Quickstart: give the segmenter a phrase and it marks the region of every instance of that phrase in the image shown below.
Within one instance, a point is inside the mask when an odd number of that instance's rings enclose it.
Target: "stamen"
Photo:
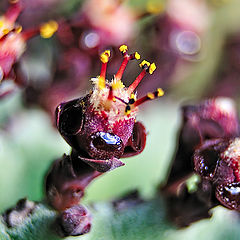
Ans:
[[[8,22],[13,23],[15,22],[19,15],[22,9],[21,5],[18,0],[17,2],[16,0],[14,1],[10,1],[11,5],[12,4],[5,14],[4,13],[4,18],[7,19]]]
[[[127,65],[129,61],[130,60],[128,55],[126,55],[123,60],[119,69],[115,76],[116,81],[117,80],[121,80],[122,76]]]
[[[113,97],[118,100],[127,105],[129,104],[122,99],[116,96]]]
[[[140,67],[146,70],[147,70],[150,65],[150,63],[148,61],[144,60],[139,64]]]
[[[109,110],[111,109],[112,103],[116,101],[116,99],[113,94],[113,91],[112,86],[110,86],[109,91],[108,97],[105,103],[104,104],[104,109],[108,111]]]
[[[124,58],[118,71],[115,76],[116,81],[117,80],[121,80],[122,76],[129,61],[129,60],[138,59],[136,60],[140,59],[140,53],[139,55],[136,51],[135,53],[130,55],[127,53],[128,47],[125,45],[121,45],[119,49],[122,53],[124,57]]]
[[[139,53],[137,52],[136,52],[132,55],[134,55],[134,59],[139,60],[141,57]]]
[[[7,35],[10,31],[10,30],[6,28],[7,29],[3,29],[2,31],[4,35]]]
[[[110,50],[107,50],[105,51],[100,55],[100,59],[102,63],[101,72],[99,77],[98,86],[100,89],[104,89],[106,86],[105,80],[106,76],[107,63],[108,63],[110,56]]]
[[[129,105],[127,105],[125,109],[125,115],[129,115],[131,112],[131,106]]]
[[[116,101],[116,99],[120,101],[126,105],[125,111],[125,115],[131,114],[130,113],[133,107],[136,100],[136,97],[134,93],[132,93],[130,97],[128,102],[126,102],[122,99],[116,96],[112,97],[115,99]]]
[[[148,61],[144,60],[138,65],[143,69],[142,71],[132,84],[129,86],[128,90],[129,94],[133,92],[139,84],[143,78],[146,74],[148,71],[151,74],[155,71],[156,67],[155,63],[150,64]]]
[[[34,28],[32,29],[25,30],[22,32],[21,33],[22,38],[26,41],[31,38],[39,34],[39,28]]]
[[[121,45],[119,48],[120,52],[124,53],[127,52],[128,48],[126,45]]]
[[[152,74],[154,74],[152,73],[156,70],[156,66],[155,63],[151,63],[153,64],[150,64],[150,66],[148,70],[149,73]]]
[[[129,115],[131,113],[132,109],[134,106],[135,100],[136,102],[136,97],[134,93],[132,93],[129,99],[129,101],[125,109],[125,115]]]
[[[10,33],[14,32],[15,29],[10,30],[6,29],[5,30],[4,28],[2,37],[0,37],[0,42],[2,42],[8,37]]]
[[[16,27],[11,30],[7,29],[7,28],[2,30],[3,35],[0,39],[2,40],[6,38],[9,34],[13,32],[18,33],[20,33],[22,30],[22,25],[21,27],[20,25]]]
[[[113,90],[111,86],[110,85],[108,97],[107,99],[111,101],[114,99],[113,92]]]
[[[58,23],[55,21],[52,20],[48,22],[43,24],[39,27],[31,28],[33,29],[24,30],[21,34],[23,39],[26,41],[31,38],[39,34],[44,38],[48,38],[52,37],[53,34],[57,31],[58,27]]]
[[[136,99],[136,97],[134,93],[132,93],[130,97],[128,105],[129,104],[131,105],[135,103]]]
[[[136,107],[147,101],[155,99],[155,98],[160,97],[164,95],[164,91],[160,88],[158,88],[157,91],[153,92],[154,93],[149,93],[145,96],[139,99],[133,104],[134,106],[135,107]]]
[[[22,30],[22,26],[18,25],[20,26],[15,27],[15,31],[16,33],[20,33]]]
[[[40,26],[39,32],[40,30],[40,35],[44,38],[48,38],[52,37],[53,34],[57,31],[58,27],[58,23],[55,21],[52,20]]]

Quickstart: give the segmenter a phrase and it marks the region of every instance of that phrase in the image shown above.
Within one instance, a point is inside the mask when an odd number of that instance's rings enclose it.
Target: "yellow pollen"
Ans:
[[[138,60],[141,58],[140,54],[137,52],[135,52],[135,59]]]
[[[49,38],[53,36],[52,35],[56,32],[58,28],[58,24],[57,22],[52,20],[53,21],[50,21],[46,23],[41,26],[40,27],[40,33],[41,37],[45,38]]]
[[[156,70],[156,66],[155,63],[152,63],[149,68],[149,73],[151,74]]]
[[[110,54],[110,50],[108,50],[104,51],[100,56],[100,59],[102,63],[107,63],[109,60]]]
[[[3,21],[0,21],[0,28],[2,28],[4,24]]]
[[[119,48],[120,52],[124,53],[127,52],[128,48],[126,45],[121,45]]]
[[[103,77],[99,77],[98,82],[98,86],[102,91],[105,87],[105,79]]]
[[[113,80],[111,85],[113,90],[121,89],[125,87],[121,80]]]
[[[10,30],[6,28],[7,29],[3,29],[2,31],[4,35],[8,34]]]
[[[157,91],[157,96],[160,97],[164,95],[164,91],[160,88],[158,88]]]
[[[112,82],[112,86],[111,84],[113,90],[121,89],[125,87],[121,80],[113,80]]]
[[[112,100],[114,102],[116,102],[116,98],[114,96]]]
[[[153,93],[148,93],[147,96],[149,99],[153,100],[155,97]]]
[[[20,33],[22,30],[22,26],[17,26],[15,29],[16,34],[17,33]]]
[[[150,64],[148,61],[144,60],[138,65],[142,68],[144,65],[147,65],[149,68]]]

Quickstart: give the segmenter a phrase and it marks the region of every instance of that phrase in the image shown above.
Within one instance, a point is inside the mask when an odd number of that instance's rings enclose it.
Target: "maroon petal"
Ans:
[[[0,55],[0,68],[3,73],[3,78],[9,75],[9,74],[16,59],[15,58],[15,57],[9,54],[3,54],[5,55]]]
[[[66,103],[63,103],[59,105],[56,109],[56,124],[58,129],[63,136],[63,137],[67,138],[67,136],[72,135],[76,135],[79,131],[80,133],[83,123],[84,119],[83,114],[83,110],[81,104],[81,98],[77,99],[75,99]]]
[[[146,144],[146,130],[143,124],[139,122],[134,123],[133,132],[126,145],[124,150],[123,157],[129,157],[140,154],[144,149]]]
[[[221,185],[217,186],[216,191],[216,196],[222,205],[230,209],[240,211],[240,182],[236,182],[238,183],[234,183],[223,185]]]
[[[210,140],[206,141],[196,149],[193,156],[194,164],[194,168],[197,173],[198,173],[203,177],[207,179],[213,179],[217,170],[217,168],[219,164],[220,159],[220,155],[223,150],[225,150],[228,145],[228,140],[226,144],[225,145],[222,139],[213,139],[215,140]]]
[[[95,159],[87,158],[81,156],[77,156],[79,157],[79,160],[81,160],[90,165],[91,167],[100,172],[105,172],[110,171],[114,169],[126,165],[118,159],[114,157],[113,157],[110,159],[103,160],[99,159]]]

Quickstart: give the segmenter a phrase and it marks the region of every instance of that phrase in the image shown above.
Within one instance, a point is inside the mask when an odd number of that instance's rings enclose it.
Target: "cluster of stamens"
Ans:
[[[100,55],[100,59],[102,63],[101,72],[99,77],[93,80],[95,83],[95,88],[93,92],[92,102],[95,108],[101,111],[110,112],[114,109],[114,114],[119,117],[123,116],[128,117],[133,116],[134,118],[138,106],[146,101],[155,99],[156,97],[160,97],[164,95],[164,91],[160,88],[153,92],[149,93],[145,96],[139,99],[136,99],[136,95],[134,92],[136,88],[147,73],[151,74],[155,71],[156,67],[155,63],[150,63],[144,59],[139,65],[142,69],[141,73],[137,77],[134,81],[128,88],[124,86],[121,80],[124,72],[127,65],[130,60],[140,60],[140,55],[136,52],[132,54],[128,54],[128,49],[126,45],[122,45],[119,49],[123,56],[123,60],[117,72],[112,81],[108,82],[106,79],[106,74],[107,64],[109,60],[110,56],[110,50],[106,50]]]
[[[15,24],[15,22],[19,15],[22,9],[21,4],[17,0],[15,1],[11,1],[11,6],[8,10],[5,15],[0,17],[0,40],[2,41],[12,33],[14,33],[18,34],[22,32],[22,26],[17,24]],[[39,34],[44,38],[49,38],[57,31],[58,27],[58,25],[56,21],[52,20],[46,23],[45,23],[38,27],[30,30],[25,31],[21,34],[23,38],[25,41],[37,34]]]
[[[49,38],[56,32],[58,28],[58,24],[54,21],[50,21],[39,26],[29,29],[22,31],[22,26],[15,23],[19,15],[22,10],[21,2],[17,0],[14,1],[10,1],[11,5],[7,11],[3,16],[0,16],[0,54],[4,60],[4,58],[8,57],[12,59],[13,63],[17,61],[26,49],[26,41],[31,38],[39,34],[44,38]],[[5,63],[2,59],[2,65],[0,65],[0,81],[5,77],[7,77],[12,67],[5,67]]]

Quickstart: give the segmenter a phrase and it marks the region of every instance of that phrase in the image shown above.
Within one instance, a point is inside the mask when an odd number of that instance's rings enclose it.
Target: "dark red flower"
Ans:
[[[59,105],[56,110],[56,117],[57,127],[64,139],[77,151],[79,158],[95,168],[97,171],[104,172],[115,168],[124,165],[119,159],[121,157],[126,157],[138,154],[145,148],[146,134],[144,126],[140,123],[135,121],[139,105],[146,101],[163,95],[162,89],[158,89],[156,92],[147,94],[146,96],[136,100],[136,96],[133,92],[141,80],[147,72],[152,73],[156,67],[154,63],[151,64],[144,60],[140,65],[143,70],[132,84],[127,89],[123,84],[121,79],[126,66],[129,60],[136,59],[140,57],[138,53],[128,55],[127,48],[124,44],[119,50],[123,53],[124,59],[117,73],[110,82],[105,79],[107,63],[110,56],[110,51],[108,50],[101,54],[102,67],[100,76],[92,79],[94,86],[94,90],[84,97],[73,100]]]
[[[16,19],[17,19],[22,10],[21,3],[18,1],[13,1],[12,5],[9,8],[3,16],[0,16],[0,82],[8,77],[14,79],[18,84],[20,78],[15,74],[18,70],[16,64],[24,52],[26,48],[26,41],[30,38],[39,34],[45,38],[50,38],[57,29],[58,25],[55,21],[49,21],[49,22],[36,27],[35,28],[22,31],[22,27],[16,23]],[[0,96],[5,95],[3,92]]]
[[[200,146],[196,150],[194,154],[194,163],[196,172],[205,180],[208,180],[215,190],[216,197],[222,205],[228,208],[240,211],[240,166],[239,162],[240,156],[240,138],[233,138],[229,140],[225,139],[215,139],[206,141]]]
[[[183,122],[180,132],[179,139],[179,144],[175,160],[174,159],[173,167],[170,174],[169,181],[175,181],[176,179],[191,173],[193,172],[193,168],[192,157],[196,147],[200,144],[209,139],[220,138],[227,138],[232,137],[239,136],[239,123],[237,113],[234,102],[228,98],[216,98],[204,101],[198,105],[192,106],[185,106],[182,108]]]
[[[238,150],[239,134],[239,122],[234,102],[230,99],[226,98],[216,98],[207,100],[195,106],[185,106],[182,108],[183,116],[183,122],[179,136],[179,143],[176,155],[166,185],[161,190],[167,203],[168,217],[180,227],[184,227],[197,220],[211,217],[210,209],[220,204],[232,209],[238,209],[238,203],[237,199],[239,180]],[[188,191],[186,180],[196,172],[200,177],[193,192]]]

